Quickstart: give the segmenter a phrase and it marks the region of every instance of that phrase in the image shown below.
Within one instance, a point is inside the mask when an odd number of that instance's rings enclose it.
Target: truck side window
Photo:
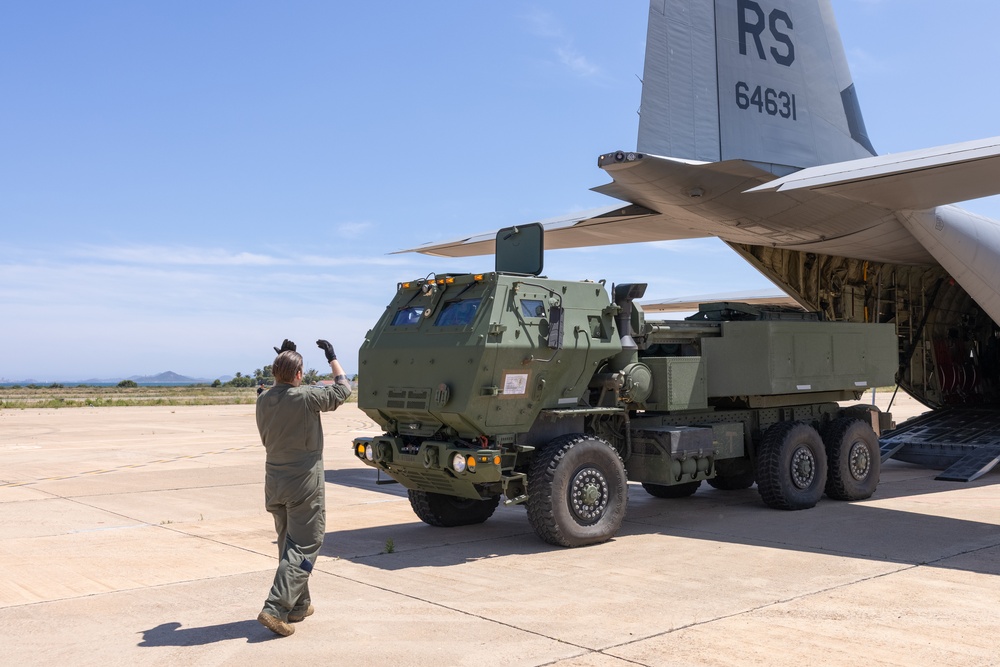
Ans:
[[[391,323],[392,326],[415,326],[421,321],[425,306],[411,306],[398,310]]]
[[[522,317],[529,318],[540,318],[545,317],[545,310],[543,300],[522,299],[520,303],[521,313]]]
[[[476,298],[459,300],[446,303],[440,312],[435,322],[435,326],[466,326],[472,323],[481,301],[479,297]]]

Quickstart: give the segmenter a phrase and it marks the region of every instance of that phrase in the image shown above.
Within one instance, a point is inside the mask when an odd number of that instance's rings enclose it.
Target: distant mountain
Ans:
[[[67,383],[71,385],[81,384],[100,385],[116,384],[125,379],[133,380],[138,384],[211,384],[216,378],[193,378],[170,371],[166,371],[158,374],[145,376],[135,375],[125,378],[121,377],[103,378],[90,378],[82,380],[59,380],[58,383]],[[12,384],[27,385],[31,384],[46,385],[53,381],[42,381],[33,379],[11,380],[4,378],[0,380],[0,384]],[[224,383],[233,377],[225,375],[218,378]]]
[[[176,383],[197,382],[197,380],[176,373],[172,371],[165,371],[156,375],[148,376],[141,376],[135,375],[128,378],[138,383]]]
[[[131,376],[128,378],[134,381],[138,384],[194,384],[211,383],[214,379],[196,378],[192,378],[170,371],[164,372],[150,376]]]

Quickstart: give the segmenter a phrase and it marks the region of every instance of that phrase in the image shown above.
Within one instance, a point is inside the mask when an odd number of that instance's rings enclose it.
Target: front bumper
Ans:
[[[452,442],[427,440],[417,444],[405,443],[402,438],[388,435],[373,437],[355,438],[353,445],[354,454],[365,464],[382,471],[408,489],[472,499],[479,499],[496,494],[501,481],[501,451],[497,449],[475,449]],[[456,456],[460,457],[465,466],[456,465]]]

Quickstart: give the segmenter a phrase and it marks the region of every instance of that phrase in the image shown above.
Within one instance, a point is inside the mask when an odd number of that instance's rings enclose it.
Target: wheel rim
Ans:
[[[871,468],[871,456],[867,445],[862,441],[858,441],[852,444],[849,453],[849,463],[850,473],[854,479],[861,481],[865,479],[869,473]]]
[[[575,516],[584,523],[594,523],[600,519],[607,507],[609,497],[607,480],[601,471],[592,467],[580,469],[573,477],[570,487],[570,507]]]
[[[793,454],[791,464],[791,478],[796,487],[800,489],[805,489],[812,483],[815,476],[816,466],[816,462],[815,457],[810,449],[806,447],[798,447]]]

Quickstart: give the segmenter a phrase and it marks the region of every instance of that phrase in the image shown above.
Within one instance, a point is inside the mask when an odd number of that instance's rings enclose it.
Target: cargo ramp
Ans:
[[[935,479],[946,481],[972,481],[992,470],[1000,461],[1000,414],[993,407],[968,408],[962,407],[935,410],[905,422],[895,429],[883,433],[880,441],[882,462],[890,458],[943,470]]]

